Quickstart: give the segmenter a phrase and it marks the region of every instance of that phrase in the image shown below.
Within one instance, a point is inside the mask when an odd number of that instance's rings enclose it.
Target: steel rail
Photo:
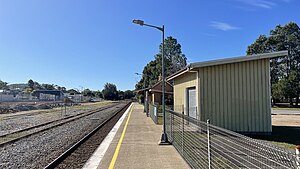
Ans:
[[[21,139],[26,138],[30,136],[34,135],[47,130],[57,127],[62,125],[76,120],[90,115],[113,107],[117,105],[111,105],[113,106],[109,106],[101,108],[94,110],[89,110],[91,111],[84,112],[78,115],[67,117],[69,118],[60,119],[34,126],[16,131],[0,137],[1,138],[9,137],[9,136],[20,133],[27,132],[33,129],[38,129],[36,128],[41,127],[57,122],[62,121],[62,122],[46,128],[38,130],[39,131],[33,131],[32,133],[26,134],[20,137],[14,138],[7,141],[2,141],[4,142],[0,143],[0,147],[17,141]],[[87,113],[88,112],[88,114],[84,114]],[[63,121],[66,120],[68,121]],[[70,119],[71,118],[73,119]],[[69,119],[71,120],[68,120]]]
[[[79,147],[84,143],[100,129],[105,125],[117,115],[124,110],[125,110],[130,106],[131,102],[130,102],[124,106],[120,109],[114,114],[99,125],[90,132],[77,142],[59,156],[45,167],[43,168],[46,169],[52,169],[56,167],[57,166],[69,156]]]
[[[36,128],[40,127],[53,123],[64,120],[74,117],[79,116],[83,114],[98,110],[99,111],[106,109],[106,108],[110,106],[106,106],[104,107],[99,108],[92,110],[87,111],[85,112],[79,113],[75,115],[73,115],[63,118],[47,122],[36,125],[29,127],[18,130],[8,133],[0,135],[0,138],[7,137],[7,136],[22,132],[30,130]]]

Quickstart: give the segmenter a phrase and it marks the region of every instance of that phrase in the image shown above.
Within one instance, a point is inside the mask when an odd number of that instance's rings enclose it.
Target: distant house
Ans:
[[[178,112],[184,112],[187,116],[204,121],[210,119],[210,123],[227,129],[243,133],[268,133],[272,132],[271,112],[270,60],[271,58],[287,56],[287,51],[281,52],[277,52],[223,59],[203,62],[191,63],[186,68],[181,70],[170,76],[167,80],[173,80],[174,86],[174,110]]]
[[[72,93],[72,94],[69,93],[65,93],[65,97],[66,97],[73,101],[74,102],[79,103],[77,102],[82,102],[83,100],[83,95],[81,94],[76,94]]]
[[[0,90],[0,102],[5,102],[14,101],[15,99],[13,94],[9,94],[8,92],[4,90]]]
[[[37,91],[34,91],[36,97],[41,101],[63,101],[64,97],[64,93],[62,91],[56,90],[36,90]]]

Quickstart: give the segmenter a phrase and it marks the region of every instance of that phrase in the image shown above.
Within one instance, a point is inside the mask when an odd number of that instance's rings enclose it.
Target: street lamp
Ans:
[[[163,117],[163,131],[161,139],[160,145],[169,144],[171,143],[168,140],[166,132],[166,124],[165,105],[165,86],[164,63],[164,25],[162,25],[162,27],[155,26],[153,25],[145,24],[144,21],[140,20],[133,20],[133,23],[138,24],[142,26],[146,26],[154,28],[160,30],[162,33],[162,66],[162,95]]]

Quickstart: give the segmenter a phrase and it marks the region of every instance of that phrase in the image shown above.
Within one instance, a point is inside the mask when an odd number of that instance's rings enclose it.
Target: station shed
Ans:
[[[143,94],[145,95],[144,112],[146,112],[147,116],[151,117],[155,124],[162,124],[163,115],[162,112],[162,82],[160,78],[159,77],[159,81],[152,86],[148,88],[141,89],[135,91],[139,94]],[[166,103],[171,103],[173,99],[173,87],[170,83],[165,81],[165,99]]]
[[[145,102],[147,103],[146,107],[148,107],[147,105],[151,104],[154,105],[162,105],[162,82],[160,78],[159,81],[152,86],[150,87],[137,90],[135,92],[139,94],[145,95]],[[169,82],[165,81],[165,95],[166,99],[173,95],[173,86]]]
[[[162,105],[162,81],[159,81],[150,88],[149,89],[148,94],[149,94],[148,96],[149,100],[148,98],[148,103],[160,105]],[[167,100],[168,98],[168,96],[172,96],[173,92],[173,87],[169,82],[165,81],[165,96]]]
[[[184,112],[184,114],[196,119],[203,121],[209,119],[211,124],[241,133],[258,134],[268,134],[272,132],[271,111],[271,97],[270,74],[270,59],[273,58],[287,56],[287,51],[268,53],[230,58],[201,62],[191,63],[185,68],[175,73],[167,78],[168,81],[173,80],[174,86],[174,110],[178,112]]]
[[[37,90],[33,92],[35,93],[35,94],[40,101],[62,101],[64,98],[64,93],[62,91],[56,90]]]

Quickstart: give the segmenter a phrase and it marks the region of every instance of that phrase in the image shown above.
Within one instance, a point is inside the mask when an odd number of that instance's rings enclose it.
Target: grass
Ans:
[[[296,145],[287,143],[281,142],[272,141],[270,142],[281,147],[283,147],[291,150],[295,150],[295,146]]]
[[[91,107],[94,108],[101,106],[103,106],[108,105],[113,103],[113,101],[106,101],[102,102],[98,102],[94,103],[83,104],[76,106],[72,107],[74,108],[79,109],[90,109]]]
[[[282,147],[288,148],[294,150],[296,145],[300,145],[300,125],[299,127],[289,126],[272,126],[272,134],[270,135],[257,135],[249,136],[256,139],[266,140],[271,142]]]

